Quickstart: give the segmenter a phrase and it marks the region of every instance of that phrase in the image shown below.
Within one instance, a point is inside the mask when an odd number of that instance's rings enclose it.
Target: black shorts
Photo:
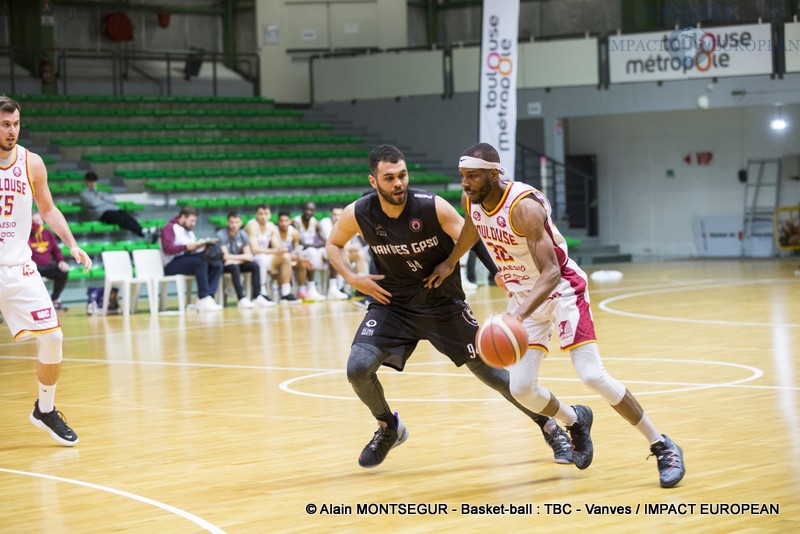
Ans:
[[[424,312],[411,312],[401,308],[382,305],[376,302],[371,303],[367,313],[354,337],[353,344],[360,343],[371,345],[390,355],[382,364],[402,372],[406,362],[413,352],[420,340],[427,340],[439,351],[451,359],[456,366],[461,366],[471,359],[477,359],[475,339],[479,324],[466,303],[459,301],[452,304]]]

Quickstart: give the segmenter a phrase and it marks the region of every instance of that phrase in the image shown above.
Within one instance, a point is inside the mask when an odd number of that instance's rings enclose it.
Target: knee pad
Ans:
[[[509,388],[513,397],[530,410],[539,413],[546,407],[550,400],[550,392],[538,384],[538,377],[540,364],[545,352],[535,349],[531,349],[520,362],[509,368]]]
[[[535,413],[542,413],[550,401],[551,397],[550,392],[546,389],[538,385],[536,381],[526,384],[516,384],[512,377],[510,384],[510,391],[512,396],[520,403]]]
[[[589,388],[603,397],[610,405],[615,405],[624,397],[626,389],[624,385],[609,375],[602,363],[596,343],[592,343],[574,348],[570,351],[573,365],[581,381]]]
[[[54,331],[36,335],[39,342],[39,348],[37,358],[42,364],[51,365],[59,364],[62,360],[62,354],[63,334],[60,328]]]
[[[380,350],[374,346],[362,343],[356,343],[351,347],[351,351],[347,363],[347,377],[349,382],[365,380],[379,368],[381,364]]]
[[[516,397],[534,394],[538,386],[538,379],[527,374],[517,373],[509,373],[509,388],[512,394]]]

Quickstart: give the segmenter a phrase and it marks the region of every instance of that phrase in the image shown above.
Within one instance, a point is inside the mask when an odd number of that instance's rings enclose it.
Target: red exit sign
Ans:
[[[704,166],[711,165],[713,161],[713,152],[709,151],[699,151],[687,153],[683,157],[683,162],[687,165],[693,165]]]

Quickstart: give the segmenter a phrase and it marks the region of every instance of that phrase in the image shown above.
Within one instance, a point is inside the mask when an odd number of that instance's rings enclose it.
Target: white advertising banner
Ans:
[[[772,255],[774,234],[772,218],[757,219],[753,221],[750,230],[750,239],[746,245],[745,250],[742,250],[743,228],[743,217],[739,215],[708,215],[693,217],[693,231],[697,257],[737,257],[743,255],[749,257],[768,257]]]
[[[800,72],[800,23],[796,22],[792,23],[788,22],[784,24],[785,36],[784,48],[785,54],[785,68],[786,72]]]
[[[515,144],[517,115],[516,102],[518,59],[518,49],[517,40],[518,34],[519,0],[483,0],[480,82],[479,140],[493,145],[499,152],[502,164],[513,174],[515,163]]]
[[[771,24],[752,24],[709,28],[686,28],[665,32],[609,36],[608,48],[610,83],[618,83],[679,80],[686,79],[768,74],[773,73]]]

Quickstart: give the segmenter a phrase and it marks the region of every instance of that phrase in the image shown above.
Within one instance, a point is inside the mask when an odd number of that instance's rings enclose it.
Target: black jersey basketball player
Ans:
[[[496,390],[539,425],[558,463],[572,463],[572,452],[567,434],[552,420],[527,410],[510,394],[508,371],[489,368],[477,355],[474,342],[478,325],[465,301],[459,273],[455,272],[435,289],[424,289],[424,278],[451,253],[464,221],[449,203],[432,193],[407,187],[409,180],[404,154],[394,146],[382,145],[373,149],[369,157],[370,171],[369,182],[375,191],[348,205],[332,230],[326,245],[330,262],[352,287],[374,299],[355,335],[347,365],[347,376],[355,392],[377,420],[379,428],[361,453],[358,463],[363,467],[375,467],[384,460],[390,449],[403,443],[408,437],[408,430],[389,406],[376,372],[383,365],[401,371],[420,340],[426,340],[458,366],[464,365],[484,383]],[[378,274],[358,274],[352,271],[344,254],[344,246],[358,232],[369,245]]]

